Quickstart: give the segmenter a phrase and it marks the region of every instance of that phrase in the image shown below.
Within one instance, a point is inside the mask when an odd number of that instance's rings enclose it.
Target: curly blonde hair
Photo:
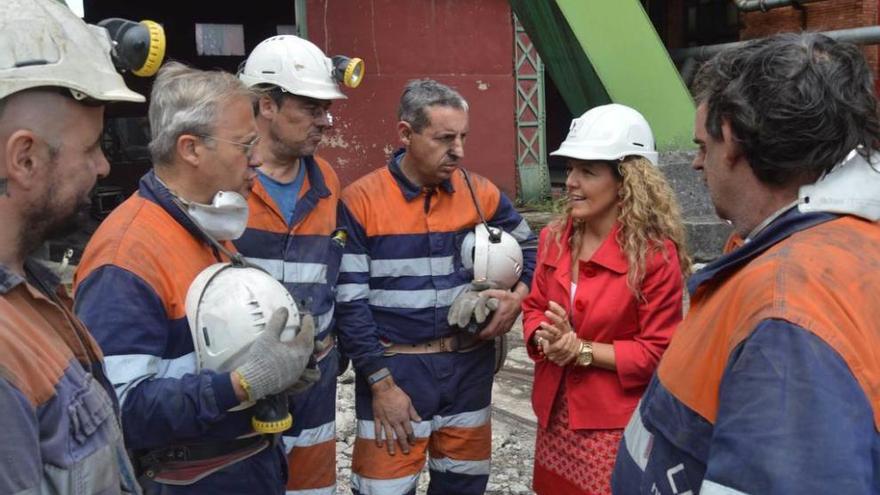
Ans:
[[[630,156],[618,164],[610,163],[612,171],[620,183],[620,209],[618,219],[621,225],[616,239],[628,261],[627,285],[639,300],[645,300],[640,288],[645,275],[647,258],[650,253],[660,251],[667,255],[663,249],[664,241],[668,239],[675,245],[683,279],[691,273],[692,262],[686,247],[686,236],[679,205],[672,189],[658,168],[642,156]],[[567,240],[573,257],[580,251],[584,222],[574,218],[571,237]],[[571,215],[571,208],[567,206],[563,215],[551,223],[550,227],[558,246],[561,242],[561,236]]]

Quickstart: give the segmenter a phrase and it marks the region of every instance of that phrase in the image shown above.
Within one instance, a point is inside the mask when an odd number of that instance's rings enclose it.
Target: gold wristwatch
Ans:
[[[576,360],[576,365],[578,366],[585,367],[590,366],[593,360],[593,348],[592,343],[581,339],[581,344]]]

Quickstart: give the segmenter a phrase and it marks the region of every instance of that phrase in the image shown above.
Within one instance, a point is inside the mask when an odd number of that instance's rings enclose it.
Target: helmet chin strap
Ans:
[[[489,241],[494,244],[500,243],[502,234],[501,229],[489,225],[486,220],[478,201],[468,173],[462,166],[460,170],[462,173],[470,193],[471,198],[482,224],[484,225],[487,230],[489,237]]]

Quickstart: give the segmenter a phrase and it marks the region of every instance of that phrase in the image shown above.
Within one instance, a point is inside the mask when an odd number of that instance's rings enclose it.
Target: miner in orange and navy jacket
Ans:
[[[96,231],[85,250],[75,278],[76,312],[90,328],[105,354],[107,371],[119,398],[127,447],[132,451],[146,493],[284,494],[287,474],[283,444],[272,436],[255,434],[251,421],[253,409],[229,411],[244,402],[266,396],[253,388],[263,377],[280,377],[292,366],[288,355],[254,357],[248,352],[247,373],[244,364],[231,373],[198,368],[192,333],[187,319],[186,296],[192,281],[207,267],[227,259],[236,250],[228,241],[241,235],[248,222],[246,195],[256,178],[254,148],[259,138],[253,115],[252,92],[232,74],[191,69],[178,63],[166,63],[154,81],[150,109],[154,168],[141,179],[137,192],[114,210]],[[268,394],[279,393],[299,383],[282,378]],[[278,340],[277,349],[287,348]]]
[[[5,62],[0,81],[0,197],[0,494],[52,494],[140,493],[132,467],[126,455],[115,394],[105,372],[101,350],[84,325],[73,313],[72,300],[58,275],[34,255],[46,241],[61,238],[87,225],[91,190],[111,169],[100,147],[106,105],[119,101],[144,102],[143,96],[128,89],[112,63],[106,30],[87,24],[62,3],[49,0],[7,0],[0,4],[0,44]]]
[[[336,174],[327,161],[314,155],[322,136],[331,124],[329,110],[333,100],[346,98],[332,77],[331,70],[321,62],[327,58],[317,46],[295,35],[272,36],[258,45],[250,55],[239,78],[259,94],[254,106],[256,122],[261,138],[257,151],[260,161],[257,180],[248,199],[249,215],[248,228],[234,244],[248,260],[266,270],[288,289],[301,310],[313,315],[316,322],[316,339],[321,343],[316,356],[320,379],[308,389],[291,397],[292,428],[284,433],[289,469],[287,494],[332,495],[336,494],[336,384],[340,357],[334,341],[335,289],[345,236],[336,226],[340,186]]]
[[[491,337],[509,330],[527,293],[535,262],[535,235],[507,198],[487,179],[469,173],[474,198],[459,166],[468,125],[467,105],[457,92],[432,80],[409,82],[401,100],[398,129],[405,148],[395,153],[388,164],[353,183],[343,191],[343,217],[348,236],[338,285],[337,316],[340,343],[355,365],[357,433],[352,462],[352,488],[355,493],[384,495],[415,493],[419,475],[429,453],[430,493],[476,494],[485,492],[490,466],[491,443],[490,402],[495,357]],[[449,325],[446,316],[455,299],[468,291],[474,274],[462,266],[462,240],[480,221],[476,201],[489,223],[510,233],[523,246],[524,272],[514,292],[491,291],[501,303],[479,339]]]
[[[723,52],[705,65],[697,78],[698,98],[695,137],[700,149],[693,167],[703,173],[718,215],[731,221],[736,231],[723,256],[696,273],[689,282],[690,311],[676,333],[624,434],[613,477],[613,491],[619,494],[880,493],[880,276],[880,206],[880,172],[876,168],[880,155],[870,149],[880,141],[880,125],[870,72],[858,47],[815,34],[774,36]]]

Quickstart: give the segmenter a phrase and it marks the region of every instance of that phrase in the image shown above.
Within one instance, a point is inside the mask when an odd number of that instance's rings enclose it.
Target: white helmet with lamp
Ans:
[[[276,86],[291,94],[322,100],[344,99],[348,98],[339,90],[338,81],[352,88],[357,87],[363,79],[364,65],[362,59],[336,56],[331,60],[313,43],[293,35],[279,35],[264,40],[254,48],[239,73],[239,78],[249,87]]]
[[[48,87],[67,88],[75,99],[82,100],[144,102],[145,98],[127,87],[118,70],[129,70],[140,76],[151,76],[158,68],[164,56],[165,42],[164,32],[159,24],[151,21],[134,22],[123,19],[107,19],[96,25],[87,24],[79,18],[62,2],[50,0],[5,0],[0,5],[0,99],[27,89]]]

